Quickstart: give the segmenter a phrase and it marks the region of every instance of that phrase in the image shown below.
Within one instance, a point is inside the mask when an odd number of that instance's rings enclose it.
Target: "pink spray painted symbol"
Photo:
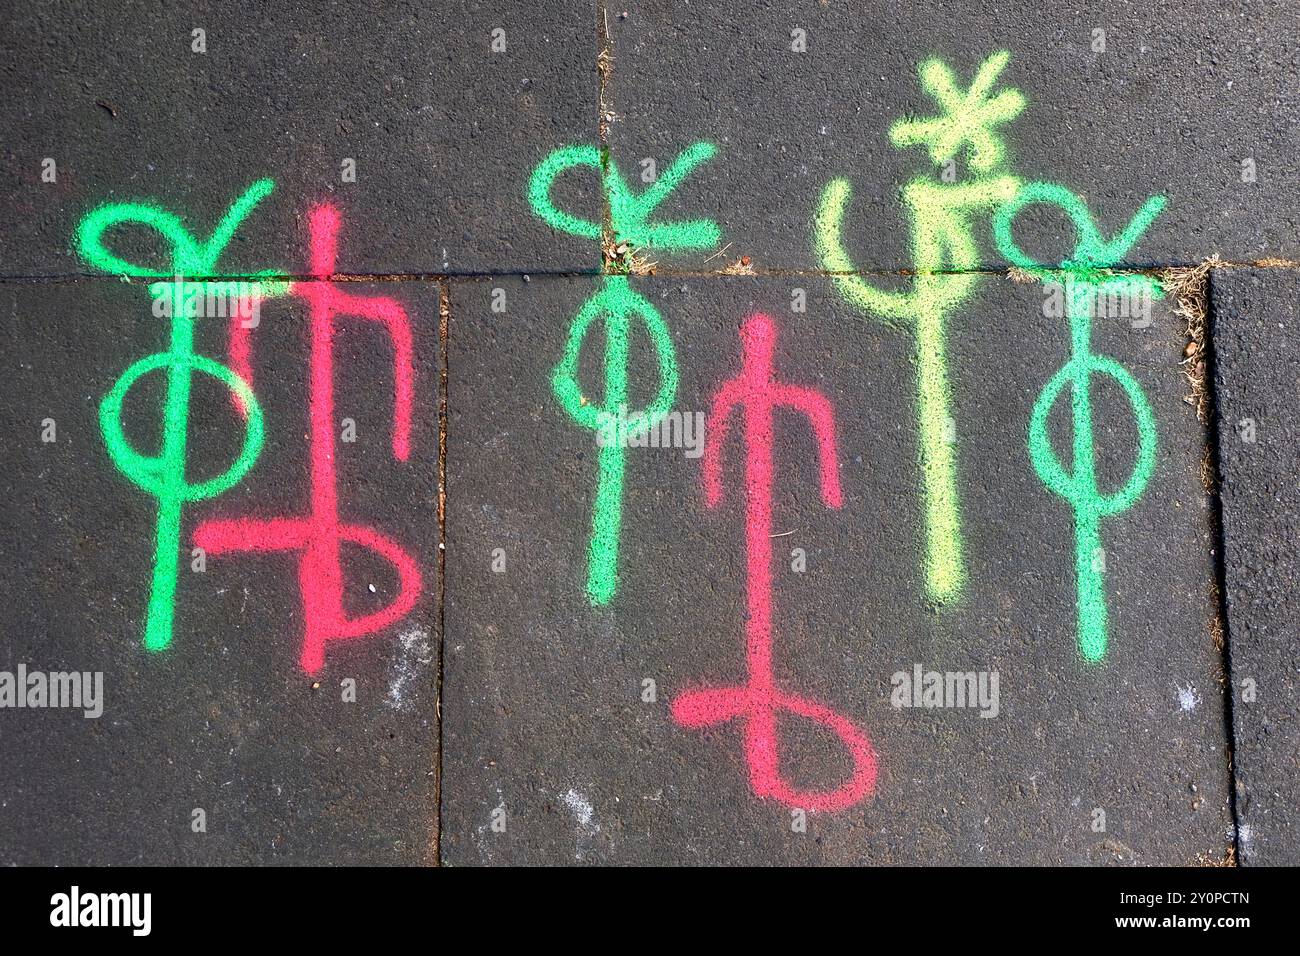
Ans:
[[[409,458],[413,380],[412,331],[408,315],[396,301],[387,298],[354,296],[329,281],[295,282],[292,292],[306,300],[310,311],[310,415],[311,513],[304,517],[262,519],[210,520],[198,525],[193,542],[212,555],[241,551],[253,552],[300,551],[299,581],[306,624],[300,666],[311,675],[323,667],[327,642],[365,636],[397,622],[408,613],[422,590],[421,575],[415,560],[395,542],[370,527],[339,522],[334,439],[334,349],[335,316],[351,315],[377,322],[386,328],[394,349],[394,404],[392,450],[396,460],[405,461]],[[399,594],[386,608],[350,619],[343,608],[343,574],[339,558],[343,541],[370,550],[392,564],[399,578]],[[340,217],[335,207],[325,204],[310,211],[311,273],[317,280],[327,280],[334,274]],[[252,382],[250,330],[245,323],[231,322],[231,364],[245,381]]]
[[[772,611],[772,503],[775,407],[791,407],[809,417],[819,449],[821,496],[826,506],[838,509],[842,504],[832,405],[816,390],[780,383],[775,380],[774,359],[777,329],[770,317],[754,313],[742,326],[742,368],[740,374],[724,383],[713,404],[706,432],[703,474],[707,506],[714,507],[722,502],[722,454],[731,410],[740,405],[744,415],[748,599],[747,646],[748,682],[745,686],[691,690],[680,695],[672,704],[672,716],[681,725],[697,729],[739,718],[744,721],[744,745],[752,788],[759,797],[772,797],[788,805],[808,810],[831,811],[848,808],[871,794],[876,780],[876,758],[868,736],[847,718],[821,704],[777,688],[773,672]],[[855,765],[851,778],[835,790],[802,792],[781,777],[777,718],[782,710],[821,724],[839,737]]]

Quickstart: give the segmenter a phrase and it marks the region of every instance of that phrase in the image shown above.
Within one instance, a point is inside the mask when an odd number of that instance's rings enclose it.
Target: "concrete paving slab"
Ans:
[[[552,230],[530,214],[525,189],[531,168],[556,145],[597,140],[596,12],[590,3],[511,4],[469,1],[433,4],[401,2],[333,7],[231,3],[195,8],[136,2],[46,4],[15,9],[0,44],[0,122],[5,179],[0,196],[0,275],[72,275],[89,271],[75,253],[71,237],[80,218],[99,203],[149,197],[206,230],[247,184],[266,176],[278,182],[276,193],[244,226],[222,271],[290,268],[267,252],[295,242],[307,207],[327,198],[343,206],[356,226],[353,272],[369,274],[570,270],[595,268],[599,255],[579,245],[556,244]],[[566,183],[572,205],[600,209],[595,183]],[[347,159],[355,161],[355,181],[345,181]]]
[[[1300,528],[1300,453],[1296,441],[1300,422],[1300,379],[1293,356],[1300,322],[1300,280],[1289,270],[1222,270],[1212,277],[1212,313],[1225,554],[1225,577],[1232,673],[1234,748],[1241,858],[1244,864],[1295,865],[1300,862],[1300,723],[1300,665],[1294,638],[1300,569],[1294,551]]]
[[[778,379],[817,390],[833,403],[843,507],[829,508],[819,493],[818,443],[802,410],[775,414],[770,640],[773,681],[804,716],[783,712],[776,724],[776,769],[762,749],[772,732],[756,722],[747,754],[734,698],[685,698],[700,688],[748,687],[747,643],[763,613],[747,603],[744,443],[738,418],[724,450],[722,505],[705,507],[700,459],[683,448],[626,448],[618,590],[606,605],[590,602],[587,557],[600,453],[594,434],[566,414],[550,388],[573,319],[600,287],[595,279],[460,282],[453,287],[450,322],[442,856],[447,864],[572,863],[900,863],[1185,864],[1222,860],[1232,840],[1221,656],[1211,636],[1214,539],[1201,474],[1207,434],[1184,399],[1182,323],[1157,301],[1145,329],[1114,317],[1095,321],[1093,347],[1123,364],[1151,402],[1158,437],[1149,484],[1134,505],[1102,522],[1110,644],[1103,662],[1086,662],[1079,653],[1072,509],[1037,479],[1025,443],[1034,400],[1070,355],[1066,322],[1045,316],[1043,287],[990,279],[950,327],[949,350],[966,586],[945,603],[927,598],[913,342],[907,334],[861,320],[823,279],[800,279],[806,312],[791,279],[634,277],[630,282],[670,327],[681,378],[673,409],[706,414],[720,384],[740,370],[739,324],[757,309],[776,320]],[[1099,482],[1109,492],[1131,473],[1138,437],[1121,389],[1100,378],[1093,397]],[[983,675],[986,707],[904,706],[898,691],[920,667],[923,687],[931,671]],[[634,410],[653,398],[655,353],[643,331],[631,338],[629,387]],[[832,812],[826,794],[858,780],[865,733],[877,763],[873,794]],[[603,335],[595,325],[576,368],[584,398],[600,405]],[[1053,443],[1069,462],[1069,417],[1064,399],[1049,420]],[[997,717],[992,714],[992,674],[998,674]]]
[[[426,864],[435,857],[438,644],[437,631],[438,290],[426,283],[341,283],[333,288],[357,297],[388,296],[406,308],[414,343],[414,399],[408,461],[393,460],[395,354],[383,327],[363,319],[339,317],[334,338],[334,409],[312,399],[311,324],[305,300],[297,295],[263,302],[251,341],[250,366],[265,425],[264,447],[243,481],[213,498],[188,502],[181,513],[171,645],[152,653],[144,649],[160,504],[114,467],[99,428],[100,401],[134,362],[167,347],[170,319],[153,317],[145,284],[90,281],[3,284],[5,373],[0,388],[4,508],[0,672],[82,672],[102,674],[101,716],[88,720],[81,709],[0,709],[0,863],[52,865],[336,863]],[[332,593],[349,621],[405,600],[394,564],[351,540],[341,545],[341,586],[331,590],[329,552],[316,550],[321,573],[305,584],[320,604],[307,621],[298,576],[303,550],[222,553],[209,541],[200,565],[193,549],[200,526],[213,519],[301,518],[315,512],[310,468],[314,444],[308,408],[321,408],[325,429],[336,432],[337,509],[344,526],[381,531],[414,561],[423,577],[411,607],[386,627],[358,626],[355,640],[325,640],[323,664],[311,674],[302,665],[313,621],[326,621]],[[186,477],[192,485],[219,476],[240,456],[244,424],[228,390],[203,366],[192,378]],[[163,448],[166,375],[156,370],[136,380],[121,408],[122,429],[141,455]],[[227,319],[194,319],[196,353],[227,363]],[[248,528],[256,546],[287,545],[291,521]],[[347,419],[354,424],[355,442],[343,442]]]
[[[1300,248],[1300,205],[1290,159],[1300,148],[1300,97],[1295,86],[1294,9],[1282,0],[1248,0],[1226,6],[1201,0],[1177,5],[1094,4],[1082,10],[1024,2],[1001,3],[995,11],[953,1],[910,5],[826,3],[804,5],[698,0],[687,7],[665,1],[608,6],[614,64],[606,103],[616,116],[609,138],[615,162],[639,175],[648,159],[661,171],[685,146],[699,140],[714,142],[720,153],[681,189],[680,209],[721,223],[729,263],[748,255],[759,270],[822,268],[813,243],[813,218],[827,184],[843,176],[853,188],[844,218],[844,243],[855,268],[886,271],[914,267],[908,213],[899,198],[912,178],[966,183],[1000,173],[1066,183],[1119,226],[1153,193],[1170,201],[1133,264],[1196,262],[1216,252],[1232,261],[1296,255]],[[1024,108],[1013,120],[987,127],[1006,143],[1002,159],[981,173],[964,140],[938,160],[918,145],[891,146],[890,131],[896,121],[946,115],[918,81],[918,64],[940,57],[953,71],[954,90],[964,95],[985,58],[1003,49],[1011,55],[997,82],[1023,94]],[[975,216],[973,236],[979,245],[979,264],[1002,265],[982,216]],[[1026,225],[1026,233],[1050,245],[1069,225],[1047,218]]]

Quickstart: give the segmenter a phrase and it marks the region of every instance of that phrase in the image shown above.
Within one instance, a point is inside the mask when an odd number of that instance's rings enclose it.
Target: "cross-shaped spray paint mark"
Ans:
[[[842,502],[832,404],[815,390],[777,382],[774,364],[777,328],[768,315],[756,314],[749,317],[741,328],[742,362],[740,374],[724,383],[713,403],[707,426],[703,470],[706,503],[713,508],[722,502],[722,454],[731,412],[738,408],[743,412],[745,451],[745,491],[748,617],[746,631],[748,681],[744,686],[691,690],[679,695],[672,705],[673,718],[684,727],[704,728],[736,719],[744,721],[744,748],[754,794],[807,810],[832,811],[849,807],[871,794],[876,780],[876,758],[868,736],[848,718],[819,703],[777,687],[773,669],[772,606],[772,509],[774,470],[774,410],[787,406],[809,417],[819,451],[821,498],[828,507],[840,509]],[[781,776],[778,719],[782,711],[822,724],[841,739],[855,766],[851,778],[833,790],[807,791],[797,789]]]
[[[952,70],[939,59],[928,60],[919,68],[922,85],[940,106],[943,115],[921,120],[899,120],[890,130],[890,139],[897,148],[924,144],[935,164],[953,163],[964,147],[968,163],[979,175],[959,184],[945,175],[939,183],[920,176],[907,183],[902,195],[909,214],[915,275],[911,292],[886,292],[873,287],[860,276],[842,243],[843,219],[852,191],[847,179],[837,179],[826,185],[815,217],[814,241],[820,260],[847,301],[890,322],[911,322],[916,343],[919,455],[924,497],[926,591],[939,602],[957,597],[965,582],[965,571],[956,473],[955,424],[952,417],[945,338],[946,318],[966,299],[978,278],[972,271],[981,264],[971,222],[973,215],[1009,200],[1020,183],[1013,175],[992,175],[1003,162],[1004,146],[995,128],[1015,118],[1024,109],[1024,97],[1014,88],[994,92],[994,85],[1010,56],[999,51],[981,65],[967,92],[961,92]]]
[[[195,307],[212,299],[253,305],[255,299],[287,293],[290,284],[261,278],[273,274],[271,270],[255,274],[251,281],[215,280],[218,259],[245,217],[275,187],[271,179],[258,180],[230,206],[207,242],[199,242],[187,231],[178,215],[144,202],[107,204],[84,216],[77,229],[77,251],[88,264],[110,274],[143,277],[173,276],[172,281],[152,283],[149,288],[154,300],[165,304],[170,327],[169,350],[144,357],[127,369],[100,403],[100,430],[113,463],[127,478],[158,500],[152,582],[143,637],[145,649],[157,652],[170,646],[173,637],[182,512],[184,504],[217,496],[239,482],[255,463],[262,446],[264,428],[261,408],[247,382],[227,367],[194,352]],[[223,474],[194,484],[185,478],[192,374],[196,371],[213,377],[228,387],[246,415],[245,434],[240,455]],[[122,408],[128,391],[144,374],[166,369],[168,386],[164,400],[161,449],[157,456],[142,455],[131,446],[123,429]],[[170,249],[171,267],[167,272],[125,261],[107,248],[103,239],[109,230],[122,225],[137,225],[157,232]]]
[[[552,390],[563,408],[579,425],[595,430],[599,443],[597,492],[594,501],[586,589],[590,601],[596,605],[608,604],[616,594],[626,451],[630,439],[648,432],[671,411],[678,384],[677,360],[669,330],[654,305],[631,287],[626,274],[607,274],[599,291],[582,307],[571,325],[562,360],[552,374]],[[718,226],[709,220],[663,223],[650,223],[649,216],[693,168],[715,155],[713,144],[698,143],[686,149],[656,181],[639,196],[634,195],[611,160],[604,160],[596,147],[572,146],[556,150],[533,171],[528,194],[535,213],[554,228],[589,239],[603,239],[602,225],[556,209],[549,195],[558,175],[573,167],[588,167],[601,172],[615,242],[664,250],[716,247],[720,237]],[[628,412],[629,382],[629,352],[635,321],[639,321],[654,345],[658,368],[658,389],[644,410]],[[604,382],[600,405],[590,402],[577,378],[583,340],[597,320],[603,320],[605,331]]]
[[[382,324],[394,344],[394,405],[392,447],[394,459],[407,461],[410,451],[410,429],[413,392],[412,326],[404,309],[394,299],[358,296],[343,291],[331,278],[335,272],[340,215],[332,205],[321,205],[310,212],[311,273],[316,280],[297,283],[292,292],[306,301],[310,310],[310,406],[311,512],[307,516],[263,519],[209,520],[199,525],[194,534],[195,544],[213,555],[241,551],[256,553],[299,551],[299,583],[306,627],[300,661],[308,675],[323,667],[327,642],[367,636],[400,620],[412,608],[422,588],[418,564],[395,541],[365,525],[340,523],[335,458],[334,413],[334,340],[336,315],[356,316]],[[398,594],[386,608],[349,619],[343,607],[343,572],[339,558],[343,542],[369,549],[392,565],[398,576]],[[246,356],[250,351],[245,344],[231,349]]]
[[[1047,382],[1032,408],[1028,437],[1030,456],[1035,471],[1049,489],[1069,501],[1073,507],[1076,532],[1076,565],[1079,649],[1085,660],[1098,661],[1105,657],[1108,640],[1104,577],[1105,563],[1100,538],[1100,519],[1127,510],[1143,492],[1154,467],[1157,436],[1153,413],[1136,379],[1115,360],[1091,352],[1091,327],[1097,304],[1115,295],[1140,296],[1146,301],[1163,296],[1159,283],[1145,275],[1114,275],[1104,270],[1119,264],[1165,205],[1164,196],[1151,196],[1116,238],[1108,242],[1102,236],[1083,200],[1061,185],[1037,182],[1028,184],[995,217],[995,236],[1005,258],[1047,281],[1064,281],[1072,347],[1071,359]],[[1109,376],[1122,388],[1134,412],[1140,442],[1130,479],[1117,491],[1109,494],[1099,491],[1096,470],[1092,416],[1091,375]],[[1024,207],[1036,203],[1056,205],[1066,213],[1077,231],[1075,254],[1061,263],[1059,270],[1046,269],[1020,249],[1012,234],[1013,219]],[[1071,387],[1073,443],[1072,451],[1073,471],[1069,473],[1055,455],[1048,433],[1048,419],[1052,407],[1066,384]]]

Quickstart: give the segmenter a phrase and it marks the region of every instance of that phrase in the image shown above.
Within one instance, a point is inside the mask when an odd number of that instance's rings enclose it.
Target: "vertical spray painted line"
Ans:
[[[1100,534],[1100,519],[1128,509],[1143,492],[1152,472],[1157,438],[1154,415],[1140,386],[1127,370],[1112,359],[1091,351],[1091,324],[1098,302],[1116,295],[1142,297],[1146,302],[1163,296],[1159,283],[1145,275],[1111,275],[1106,268],[1118,265],[1166,204],[1163,196],[1150,197],[1116,239],[1105,241],[1083,201],[1061,185],[1037,182],[1026,185],[995,217],[995,236],[1006,259],[1048,281],[1064,281],[1071,338],[1071,359],[1044,386],[1032,409],[1028,433],[1029,454],[1035,471],[1049,489],[1070,502],[1074,513],[1079,651],[1087,661],[1102,661],[1109,645],[1104,580],[1105,563]],[[1108,495],[1098,489],[1092,421],[1091,376],[1109,376],[1121,387],[1134,413],[1140,442],[1131,476],[1119,490]],[[1024,207],[1036,203],[1058,206],[1071,219],[1078,237],[1073,255],[1061,263],[1059,271],[1048,269],[1022,252],[1012,234],[1013,219]],[[1067,384],[1071,388],[1072,472],[1067,472],[1053,450],[1047,429],[1051,408]]]
[[[741,330],[742,358],[740,374],[724,383],[715,399],[707,426],[703,474],[706,503],[714,508],[722,502],[722,454],[730,415],[737,407],[743,411],[745,454],[745,493],[748,615],[746,627],[747,684],[739,687],[708,688],[683,692],[672,702],[672,716],[682,727],[705,728],[740,718],[744,724],[744,745],[751,786],[758,797],[770,797],[792,807],[822,811],[844,810],[871,795],[876,781],[876,758],[868,736],[848,718],[811,699],[779,689],[773,671],[772,604],[772,508],[774,473],[774,410],[779,407],[793,408],[809,418],[818,447],[821,497],[828,508],[842,507],[832,405],[816,390],[777,382],[774,361],[777,329],[770,317],[758,313],[747,318]],[[778,718],[782,711],[819,723],[840,738],[855,767],[850,779],[837,788],[818,791],[799,790],[781,776]]]
[[[608,604],[616,592],[625,459],[629,439],[654,427],[670,410],[678,387],[678,369],[670,334],[656,307],[632,288],[624,275],[606,276],[602,289],[583,306],[572,325],[562,360],[552,375],[552,389],[558,401],[575,422],[596,432],[599,448],[598,463],[599,475],[593,513],[586,593],[594,605]],[[658,362],[658,392],[645,410],[628,414],[628,356],[632,317],[639,319],[653,343]],[[577,378],[582,342],[596,319],[603,319],[605,327],[604,393],[600,405],[586,399]]]
[[[142,358],[127,369],[100,403],[99,421],[106,448],[116,467],[133,483],[158,499],[152,579],[142,642],[147,650],[159,651],[172,644],[182,516],[185,503],[210,498],[236,485],[255,463],[263,441],[264,428],[261,408],[247,383],[228,368],[193,352],[195,314],[211,295],[229,295],[232,284],[260,298],[286,293],[288,283],[256,280],[250,284],[203,280],[215,274],[218,260],[244,218],[274,189],[272,180],[258,180],[233,203],[205,244],[191,236],[178,216],[156,206],[137,202],[104,205],[84,216],[77,229],[77,251],[90,266],[112,274],[145,277],[173,275],[175,280],[150,284],[150,291],[170,323],[169,350]],[[245,413],[245,432],[241,453],[223,475],[202,482],[190,483],[185,478],[192,373],[208,374],[226,386]],[[161,446],[158,456],[142,456],[130,444],[123,430],[122,407],[129,389],[145,374],[159,370],[167,371]],[[158,233],[171,250],[171,271],[152,270],[120,258],[105,245],[105,233],[122,224],[140,226]],[[202,281],[185,281],[184,276],[200,277]]]
[[[596,432],[599,447],[597,488],[594,501],[586,587],[592,605],[607,605],[617,592],[626,449],[630,440],[649,431],[668,414],[677,393],[678,371],[672,339],[660,314],[650,301],[632,289],[626,274],[607,274],[599,291],[584,304],[571,325],[562,358],[552,374],[552,391],[573,421]],[[719,228],[710,220],[662,223],[649,222],[652,212],[695,167],[713,157],[715,146],[701,142],[688,147],[641,195],[634,195],[611,160],[603,168],[599,149],[589,146],[571,146],[555,150],[532,172],[528,193],[533,211],[552,227],[588,239],[601,240],[601,224],[559,210],[549,196],[556,178],[567,170],[582,166],[602,173],[617,242],[669,251],[686,248],[713,248],[721,238]],[[656,352],[659,384],[654,398],[643,411],[628,413],[629,379],[629,346],[635,319],[647,331]],[[577,377],[583,339],[598,318],[605,326],[604,382],[599,405],[586,397]]]
[[[968,91],[960,90],[952,70],[940,60],[929,60],[919,69],[922,85],[944,111],[942,116],[919,120],[899,120],[889,131],[896,147],[924,145],[934,163],[949,164],[963,150],[977,177],[962,183],[915,178],[904,188],[902,198],[909,218],[915,277],[910,292],[886,292],[873,287],[861,277],[843,245],[843,221],[852,190],[847,179],[834,179],[824,190],[814,218],[814,244],[819,259],[848,303],[891,322],[911,323],[915,341],[917,369],[918,456],[922,479],[925,542],[924,576],[927,594],[936,601],[956,599],[964,586],[965,576],[957,475],[955,422],[952,414],[945,336],[947,317],[967,298],[977,278],[968,271],[979,267],[978,249],[973,236],[973,217],[1012,198],[1020,182],[1014,176],[992,174],[1004,159],[1004,146],[994,128],[1015,118],[1024,109],[1024,97],[1014,88],[994,92],[994,85],[1010,56],[1001,51],[982,63]]]
[[[310,213],[311,274],[319,281],[297,283],[293,292],[308,303],[310,311],[310,447],[311,513],[307,516],[262,519],[206,520],[194,532],[194,543],[214,555],[236,552],[265,553],[280,551],[299,552],[299,583],[305,622],[300,664],[309,675],[323,668],[327,643],[369,635],[399,621],[412,608],[422,589],[420,570],[414,559],[393,540],[368,526],[340,522],[335,457],[334,414],[334,335],[337,315],[357,316],[381,324],[393,342],[394,385],[392,451],[394,459],[406,462],[410,453],[411,408],[413,399],[413,341],[410,319],[400,304],[388,298],[354,296],[328,280],[335,272],[340,215],[332,205],[322,205]],[[343,573],[339,554],[343,541],[371,551],[390,564],[398,576],[398,594],[387,607],[359,617],[348,617],[343,605]]]

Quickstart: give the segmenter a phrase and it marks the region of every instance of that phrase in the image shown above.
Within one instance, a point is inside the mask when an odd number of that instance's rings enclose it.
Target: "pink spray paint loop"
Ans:
[[[821,703],[777,688],[773,668],[772,611],[772,494],[774,463],[774,411],[779,405],[796,409],[809,418],[818,447],[821,497],[826,506],[838,509],[842,504],[832,405],[816,390],[777,382],[775,374],[776,325],[768,316],[758,313],[747,318],[741,330],[742,364],[740,374],[724,383],[714,401],[706,429],[703,478],[707,506],[714,507],[723,502],[722,453],[732,409],[742,408],[746,453],[745,474],[748,617],[746,631],[748,683],[741,687],[707,688],[684,692],[672,703],[672,716],[682,726],[698,729],[737,719],[744,720],[744,745],[751,786],[757,796],[774,798],[790,806],[815,811],[833,811],[851,807],[873,793],[876,777],[876,758],[868,736],[849,719]],[[778,719],[781,711],[818,723],[840,739],[854,766],[850,779],[832,790],[800,790],[781,776]]]
[[[356,296],[343,291],[328,279],[334,275],[340,217],[336,208],[325,204],[310,212],[311,281],[295,283],[293,293],[308,302],[311,320],[310,403],[311,514],[303,517],[204,521],[195,531],[194,543],[214,556],[229,552],[300,552],[299,583],[306,623],[300,665],[311,675],[323,667],[327,643],[370,635],[401,620],[414,605],[422,589],[421,573],[414,559],[393,540],[371,528],[339,521],[334,436],[334,352],[335,317],[348,314],[382,324],[392,341],[394,350],[393,457],[401,462],[409,459],[413,374],[413,340],[409,317],[397,302],[388,298]],[[343,543],[369,550],[393,567],[398,580],[398,594],[385,608],[357,617],[349,617],[343,606],[343,575],[340,558]],[[251,328],[232,326],[232,364],[246,380],[251,379]]]

